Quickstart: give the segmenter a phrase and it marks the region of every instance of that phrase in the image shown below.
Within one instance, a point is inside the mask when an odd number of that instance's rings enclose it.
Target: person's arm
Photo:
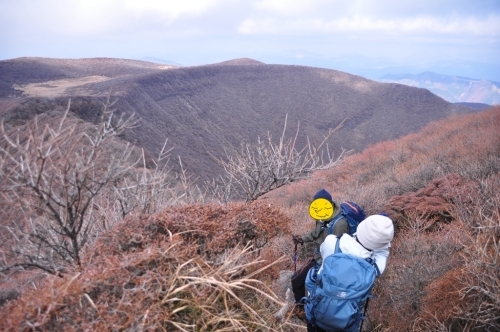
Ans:
[[[344,218],[342,218],[336,222],[333,228],[332,234],[338,236],[336,237],[341,237],[342,235],[346,233],[349,234],[349,226],[346,219]]]
[[[373,258],[381,274],[384,272],[389,254],[389,247],[381,249],[378,249],[373,251]]]
[[[316,225],[314,229],[309,232],[305,234],[301,237],[304,242],[311,242],[317,239],[320,235],[322,231],[322,230],[320,222],[316,222]]]
[[[323,267],[323,263],[327,257],[335,253],[335,249],[337,241],[341,240],[336,236],[332,234],[328,235],[320,246],[320,251],[322,259],[321,265],[318,271],[319,275],[322,271]]]

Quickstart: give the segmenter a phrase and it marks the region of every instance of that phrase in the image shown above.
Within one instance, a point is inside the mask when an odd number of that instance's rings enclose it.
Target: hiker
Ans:
[[[313,258],[309,260],[307,264],[294,273],[291,279],[292,289],[294,295],[296,315],[300,316],[304,316],[303,307],[301,300],[305,295],[305,279],[310,268],[321,265],[322,261],[319,247],[328,235],[328,223],[340,216],[342,210],[339,204],[334,201],[330,193],[324,189],[320,189],[314,196],[309,208],[309,213],[316,221],[315,228],[309,232],[302,236],[294,235],[292,239],[295,245],[307,242],[314,242],[317,246],[314,252]],[[332,234],[339,236],[350,231],[346,219],[343,217],[335,221],[333,227]]]
[[[344,234],[340,237],[333,235],[328,235],[320,247],[320,252],[323,259],[321,265],[317,271],[311,271],[307,277],[306,284],[311,293],[306,302],[307,332],[321,332],[326,330],[353,331],[358,331],[361,325],[369,294],[377,277],[384,272],[389,254],[390,244],[394,235],[394,228],[392,220],[388,217],[383,215],[370,215],[358,225],[357,232],[352,236]],[[338,299],[341,297],[332,297],[333,301],[322,311],[320,301],[327,301],[328,291],[317,291],[318,286],[328,290],[335,289],[338,294],[343,293],[345,297],[349,298],[349,291],[356,292],[363,288],[358,286],[364,282],[366,283],[366,292],[356,295],[360,297],[352,301],[357,304],[345,303],[348,308],[359,308],[352,314],[351,319],[338,318],[346,313],[343,304],[349,300]],[[362,265],[358,260],[352,264],[355,269],[345,266],[353,260],[348,256],[361,258]],[[335,327],[342,322],[348,322],[348,329]],[[319,282],[323,275],[328,273],[329,277]],[[359,275],[353,275],[354,271],[360,271]],[[347,255],[341,257],[338,253]],[[346,271],[341,271],[344,266]]]

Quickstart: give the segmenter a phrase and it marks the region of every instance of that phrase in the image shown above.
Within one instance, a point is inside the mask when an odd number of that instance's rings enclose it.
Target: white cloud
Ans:
[[[34,34],[90,36],[94,35],[144,33],[175,35],[193,35],[215,31],[229,34],[236,32],[246,35],[278,36],[285,35],[356,33],[384,33],[395,35],[407,33],[414,34],[455,34],[498,37],[500,33],[500,3],[497,11],[489,14],[464,14],[460,7],[469,8],[463,1],[455,0],[457,5],[451,8],[446,14],[442,14],[444,4],[451,6],[450,0],[422,0],[418,3],[409,3],[391,0],[380,0],[376,2],[363,0],[342,1],[336,0],[310,0],[306,1],[272,0],[256,0],[250,3],[243,0],[90,0],[83,1],[77,0],[68,1],[51,0],[0,0],[0,30],[0,37],[14,30]],[[491,1],[483,0],[491,7]],[[430,9],[437,11],[432,13]]]
[[[7,3],[0,4],[0,8],[5,14],[0,14],[0,18],[8,19],[7,15],[16,17],[10,23],[20,29],[29,29],[35,33],[43,33],[62,35],[100,35],[122,31],[129,31],[134,30],[138,31],[156,28],[165,28],[182,19],[190,19],[202,16],[215,7],[228,0],[198,0],[194,1],[188,0],[183,1],[175,0],[99,0],[73,1],[45,0],[32,1],[28,0],[17,0],[17,2],[7,0]]]
[[[326,34],[349,33],[384,33],[395,35],[408,33],[417,35],[422,34],[449,34],[494,37],[500,37],[500,15],[491,14],[485,19],[479,19],[472,16],[464,17],[445,18],[428,16],[406,18],[380,19],[364,16],[345,17],[333,20],[328,20],[321,18],[279,19],[270,17],[264,18],[250,18],[243,21],[237,30],[242,34],[255,35],[285,35],[317,33]]]
[[[269,14],[274,14],[280,16],[293,16],[317,13],[322,11],[319,10],[329,3],[333,1],[323,0],[293,1],[285,0],[258,0],[253,3],[252,7],[258,11],[265,12]]]
[[[158,16],[172,20],[178,19],[182,16],[201,16],[209,10],[219,4],[225,2],[222,0],[196,0],[198,1],[186,0],[182,1],[176,0],[129,0],[121,1],[117,0],[119,4],[123,3],[124,9],[134,13],[137,15],[149,15],[154,14]]]
[[[262,56],[261,60],[271,62],[291,59],[303,64],[313,58],[352,62],[358,65],[360,61],[353,61],[354,55],[363,55],[372,59],[391,58],[383,64],[406,63],[411,59],[448,63],[452,58],[467,61],[485,60],[495,63],[500,55],[500,0],[426,0],[412,1],[388,0],[161,0],[0,0],[0,59],[24,56],[72,57],[91,56],[127,57],[153,56],[168,59],[184,64],[201,64],[235,57]],[[371,66],[379,66],[375,61],[366,61]],[[280,52],[284,55],[277,60],[273,57]]]

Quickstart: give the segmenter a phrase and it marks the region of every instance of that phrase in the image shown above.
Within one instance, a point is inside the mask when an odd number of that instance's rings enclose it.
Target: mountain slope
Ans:
[[[11,97],[18,97],[22,96],[24,85],[49,82],[67,79],[74,80],[91,77],[101,77],[106,79],[129,75],[139,75],[158,71],[175,67],[171,65],[163,65],[144,61],[112,58],[65,59],[39,58],[19,58],[15,59],[0,61],[0,98]],[[81,81],[79,85],[87,84],[92,82]]]
[[[2,81],[11,85],[25,83],[16,91],[24,91],[16,106],[4,111],[4,117],[12,122],[48,110],[65,105],[70,96],[73,101],[73,111],[86,120],[95,119],[104,96],[110,91],[118,100],[115,106],[119,111],[128,113],[135,112],[141,119],[141,126],[124,134],[123,138],[143,147],[149,155],[158,153],[166,138],[174,149],[172,155],[179,155],[189,171],[204,179],[212,177],[221,172],[212,156],[219,158],[224,155],[224,150],[238,149],[242,141],[256,142],[257,136],[266,137],[268,132],[278,140],[288,115],[288,137],[293,137],[298,128],[297,148],[303,148],[308,136],[313,143],[319,143],[327,133],[345,120],[344,126],[329,139],[329,146],[337,153],[343,148],[359,151],[370,144],[399,137],[418,130],[429,122],[456,114],[475,112],[469,108],[451,104],[425,90],[398,84],[381,83],[338,71],[301,66],[267,65],[248,59],[239,59],[213,65],[163,70],[158,65],[137,61],[120,61],[118,65],[111,60],[90,59],[74,60],[71,66],[62,66],[59,73],[52,65],[50,74],[35,76],[26,73],[26,58],[10,61],[10,73]],[[70,79],[73,84],[46,97],[26,97],[33,87],[27,83],[41,85],[52,91],[60,78]],[[46,69],[48,60],[31,59],[30,70],[38,60],[42,72]],[[102,78],[84,82],[74,82],[90,76]]]
[[[246,66],[231,65],[227,66],[210,66],[176,69],[145,76],[135,81],[134,89],[129,91],[120,101],[120,106],[125,110],[136,110],[142,119],[142,126],[127,136],[129,140],[137,139],[139,144],[151,151],[158,150],[163,139],[168,137],[175,147],[174,153],[195,158],[187,162],[192,168],[194,163],[200,163],[197,174],[204,175],[213,167],[213,162],[208,153],[220,157],[223,150],[238,148],[241,141],[255,141],[257,136],[265,137],[269,131],[277,140],[281,133],[288,114],[288,136],[292,137],[299,126],[298,147],[304,147],[307,135],[313,142],[320,142],[330,129],[346,120],[342,129],[333,135],[329,142],[334,151],[338,153],[341,147],[358,151],[369,145],[382,140],[393,139],[417,130],[430,121],[471,110],[449,104],[426,90],[413,88],[397,84],[382,84],[359,77],[336,71],[305,67],[270,65]]]
[[[431,123],[419,132],[394,141],[381,143],[347,159],[337,168],[315,174],[314,178],[297,182],[272,192],[265,200],[250,204],[232,203],[222,206],[214,204],[173,206],[151,215],[142,215],[130,218],[104,234],[86,251],[83,269],[69,271],[64,276],[47,276],[44,282],[31,282],[22,296],[1,306],[0,330],[22,330],[35,325],[42,330],[72,329],[76,326],[90,330],[109,330],[118,327],[129,330],[150,329],[177,330],[179,325],[189,321],[192,329],[211,331],[242,329],[273,331],[304,331],[306,322],[293,320],[288,310],[285,321],[276,320],[273,314],[283,303],[293,270],[292,259],[294,249],[290,234],[303,234],[315,225],[307,212],[310,199],[317,188],[328,188],[336,200],[347,199],[360,202],[368,215],[387,211],[397,227],[386,270],[378,280],[367,310],[367,325],[393,331],[433,331],[498,331],[500,327],[498,269],[500,207],[500,157],[500,109]],[[299,268],[307,263],[314,247],[307,244],[296,248]],[[257,247],[243,249],[248,240]],[[400,188],[395,196],[394,185]]]

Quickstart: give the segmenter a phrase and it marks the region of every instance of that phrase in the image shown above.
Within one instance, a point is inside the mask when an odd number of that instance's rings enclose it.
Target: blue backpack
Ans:
[[[306,278],[306,284],[309,294],[305,299],[305,311],[307,319],[311,324],[327,331],[357,331],[363,317],[363,306],[369,297],[378,273],[376,266],[371,258],[364,259],[348,254],[342,253],[339,247],[340,237],[337,241],[334,253],[324,259],[322,271],[320,275],[317,268],[310,269]]]
[[[341,212],[336,218],[329,222],[328,227],[328,234],[332,234],[335,223],[343,217],[345,218],[349,226],[349,234],[352,235],[356,233],[357,227],[361,221],[363,221],[366,217],[364,210],[357,204],[353,202],[347,201],[340,204]]]

